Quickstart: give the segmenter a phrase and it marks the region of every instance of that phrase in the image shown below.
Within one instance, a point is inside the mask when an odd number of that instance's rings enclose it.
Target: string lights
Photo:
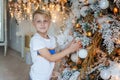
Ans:
[[[51,12],[52,18],[52,22],[60,21],[64,21],[62,20],[66,19],[65,11],[65,7],[64,4],[68,1],[66,0],[54,0],[56,1],[52,0],[19,0],[15,1],[13,0],[9,0],[8,7],[9,5],[9,12],[12,18],[15,17],[15,18],[19,24],[21,21],[26,19],[27,20],[32,20],[32,14],[35,10],[39,9],[43,9],[48,10]]]

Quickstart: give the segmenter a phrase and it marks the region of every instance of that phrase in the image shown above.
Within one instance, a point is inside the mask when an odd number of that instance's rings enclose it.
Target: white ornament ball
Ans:
[[[99,5],[101,9],[105,9],[109,7],[109,1],[107,0],[100,0],[99,3]]]
[[[105,80],[110,78],[111,75],[109,70],[103,70],[100,72],[100,76],[102,79],[106,79]]]
[[[71,55],[71,60],[76,63],[78,60],[78,55],[75,53]]]
[[[86,58],[88,53],[86,49],[80,49],[78,52],[78,56],[81,58]]]

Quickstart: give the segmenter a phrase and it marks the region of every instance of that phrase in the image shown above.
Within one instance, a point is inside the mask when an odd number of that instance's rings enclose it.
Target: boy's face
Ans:
[[[47,33],[47,31],[50,25],[50,19],[44,15],[39,14],[35,14],[33,22],[33,24],[35,27],[37,31],[37,32],[42,33]]]

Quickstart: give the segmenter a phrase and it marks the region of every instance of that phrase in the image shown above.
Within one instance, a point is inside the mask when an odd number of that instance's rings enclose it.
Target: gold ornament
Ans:
[[[115,16],[118,12],[119,11],[117,7],[114,7],[113,10]]]
[[[89,37],[93,36],[92,35],[92,32],[90,31],[89,31],[85,34]]]
[[[80,24],[78,23],[74,26],[77,28],[81,28]]]
[[[80,33],[84,32],[83,31],[81,28],[81,26],[78,22],[75,26],[75,30],[79,32]]]

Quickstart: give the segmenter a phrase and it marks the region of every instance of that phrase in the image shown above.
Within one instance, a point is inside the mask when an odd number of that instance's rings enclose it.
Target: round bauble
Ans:
[[[109,70],[102,70],[100,73],[100,77],[105,80],[108,80],[110,78],[110,74],[111,75]]]
[[[86,58],[88,53],[86,49],[80,49],[78,52],[78,56],[81,58]]]
[[[101,9],[105,9],[109,7],[109,1],[107,0],[100,0],[99,3],[99,5]]]
[[[78,60],[78,55],[75,53],[71,55],[71,60],[76,63]]]

